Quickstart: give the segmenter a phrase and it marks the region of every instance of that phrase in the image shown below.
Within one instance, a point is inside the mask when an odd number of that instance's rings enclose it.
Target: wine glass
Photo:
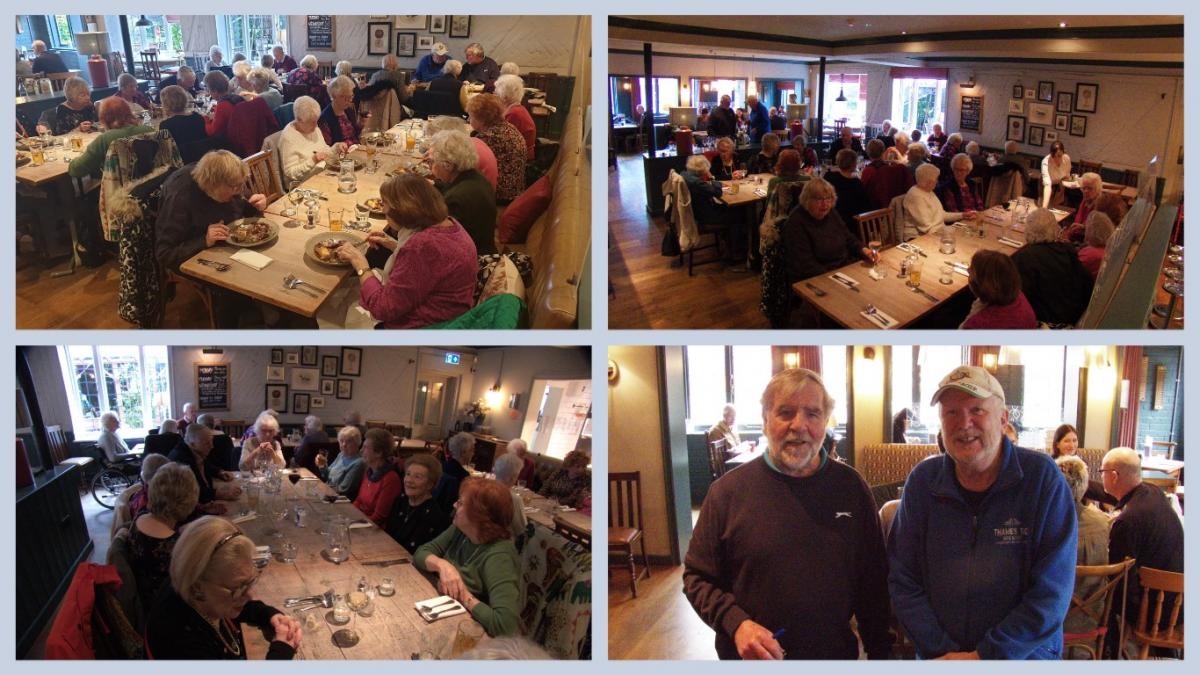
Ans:
[[[289,218],[294,217],[297,213],[296,207],[306,198],[303,190],[297,188],[290,191],[287,196],[291,205],[284,209],[283,214]]]

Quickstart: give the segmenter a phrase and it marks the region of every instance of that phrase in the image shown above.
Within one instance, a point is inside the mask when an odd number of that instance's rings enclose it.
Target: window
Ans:
[[[826,121],[845,119],[848,127],[861,127],[865,122],[866,108],[867,74],[839,74],[835,80],[832,75],[827,78],[825,86],[825,106],[824,117]],[[845,101],[835,100],[840,95],[844,95]]]
[[[921,129],[928,134],[934,123],[944,125],[946,101],[946,80],[902,78],[895,78],[892,87],[893,96],[891,118],[895,126],[903,130]]]
[[[721,419],[723,406],[731,400],[727,369],[726,346],[687,346],[685,352],[688,406],[688,430],[706,430]]]
[[[821,351],[821,375],[827,391],[834,400],[834,408],[829,423],[844,432],[848,422],[848,396],[849,386],[847,364],[847,348],[843,346],[822,346]]]
[[[727,95],[731,97],[731,108],[745,107],[746,88],[747,84],[746,79],[707,79],[691,78],[691,89],[694,98],[697,102],[697,106],[713,108],[719,105],[721,97]]]
[[[170,372],[167,346],[112,346],[68,346],[59,348],[60,360],[76,439],[94,438],[100,430],[100,415],[109,410],[116,412],[124,429],[131,434],[141,434],[168,418],[173,408],[170,398]]]
[[[223,15],[225,40],[220,43],[226,50],[226,62],[232,62],[234,54],[240,53],[246,56],[252,63],[256,63],[262,54],[268,52],[274,44],[283,43],[287,28],[287,17],[283,15]]]
[[[160,58],[173,58],[184,49],[182,29],[178,15],[145,15],[146,19],[150,21],[152,25],[145,27],[137,27],[136,23],[142,15],[128,15],[131,43],[135,54],[154,48],[159,52]]]
[[[665,115],[669,113],[669,108],[679,106],[679,77],[656,77],[654,80],[656,113]],[[646,78],[638,78],[638,84],[643,102],[647,101]]]
[[[74,47],[73,34],[74,34],[69,15],[50,15],[49,18],[52,47],[69,49]]]
[[[941,379],[957,366],[969,363],[968,347],[956,346],[897,346],[892,349],[892,370],[891,413],[893,417],[902,410],[907,408],[913,417],[909,429],[909,436],[920,442],[933,443],[940,428],[940,420],[936,406],[930,406],[929,402]]]

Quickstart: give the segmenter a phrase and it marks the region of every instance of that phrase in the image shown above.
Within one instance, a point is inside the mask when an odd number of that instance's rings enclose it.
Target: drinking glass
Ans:
[[[458,625],[451,651],[451,658],[456,658],[469,651],[475,647],[482,638],[484,631],[482,626],[475,622],[463,622]]]
[[[920,286],[923,263],[922,259],[918,256],[911,256],[916,259],[909,266],[907,285],[913,288],[917,288]]]
[[[335,515],[330,520],[326,537],[326,553],[330,560],[339,563],[347,560],[350,556],[351,550],[349,530],[349,523],[345,518]]]
[[[70,141],[72,149],[76,152],[82,152],[83,148],[83,141],[82,136],[76,135],[71,137]]]
[[[30,144],[31,166],[42,166],[45,162],[45,153],[43,147],[39,144],[36,145]]]
[[[340,171],[338,176],[339,192],[345,194],[355,193],[357,180],[354,171],[354,163],[352,159],[343,159],[340,164]]]
[[[377,138],[371,138],[364,141],[364,149],[367,155],[369,162],[365,173],[372,174],[377,173],[378,161],[375,157],[377,150]]]
[[[405,135],[405,147],[408,152],[413,152],[416,142],[416,129]]]
[[[948,264],[943,264],[940,269],[940,273],[939,282],[945,285],[949,285],[953,283],[952,273],[953,275],[953,268]]]
[[[956,240],[951,228],[944,226],[940,239],[940,245],[939,249],[942,254],[949,255],[954,255],[956,248]]]
[[[365,226],[369,227],[369,222],[370,210],[366,205],[359,203],[355,205],[356,222],[360,227],[365,225]]]
[[[287,563],[294,563],[296,559],[298,551],[297,546],[290,541],[284,541],[280,549],[282,562]]]
[[[340,625],[345,625],[349,622],[353,614],[345,596],[338,596],[338,600],[334,604],[332,613],[334,622]]]
[[[328,208],[328,224],[331,232],[339,232],[343,230],[345,208]]]
[[[290,218],[295,216],[297,212],[296,206],[305,200],[305,194],[300,189],[292,189],[287,195],[290,206],[284,209],[283,214],[284,215]]]
[[[378,586],[378,592],[380,596],[389,597],[395,595],[396,590],[394,580],[390,577],[382,577]]]
[[[254,482],[248,482],[245,486],[246,501],[249,510],[254,511],[258,509],[261,490],[261,486]]]

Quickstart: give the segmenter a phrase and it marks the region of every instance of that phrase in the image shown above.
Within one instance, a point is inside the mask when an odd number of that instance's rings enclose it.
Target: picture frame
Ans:
[[[393,27],[398,30],[423,31],[428,28],[429,15],[395,15],[393,23]]]
[[[278,366],[270,365],[267,369],[267,375],[266,382],[286,382],[286,372],[284,366]]]
[[[310,401],[310,407],[314,409],[321,408],[325,408],[325,398],[322,396],[311,396]]]
[[[1028,144],[1037,147],[1042,147],[1044,144],[1044,136],[1046,129],[1044,126],[1029,125],[1028,130]]]
[[[294,393],[292,396],[292,414],[308,414],[310,407],[310,395],[306,393]]]
[[[332,379],[323,379],[321,382],[321,394],[328,396],[333,396],[336,391],[336,382]]]
[[[449,37],[454,38],[470,38],[470,33],[471,15],[451,15],[449,22]]]
[[[355,376],[361,375],[362,357],[362,349],[354,347],[343,347],[341,352],[340,375]]]
[[[395,37],[395,54],[399,57],[412,57],[416,55],[416,33],[397,31]]]
[[[1008,108],[1008,113],[1011,115],[1020,115],[1024,114],[1024,99],[1015,99],[1009,101]]]
[[[1069,133],[1071,136],[1086,137],[1087,117],[1082,115],[1071,115]]]
[[[337,379],[337,390],[336,397],[337,399],[348,400],[352,398],[353,386],[353,380],[345,379]]]
[[[1024,95],[1024,90],[1023,86],[1018,84],[1019,85],[1013,85],[1012,94],[1012,99],[1022,99]]]
[[[1045,133],[1045,139],[1046,143],[1053,143],[1059,140],[1059,135],[1057,130],[1053,129],[1048,129]]]
[[[417,37],[417,51],[427,51],[431,49],[434,43],[434,39],[432,35],[426,35]]]
[[[368,22],[367,55],[388,55],[391,51],[391,41],[392,29],[389,23],[385,22]]]
[[[1025,137],[1026,121],[1024,117],[1009,115],[1008,119],[1006,139],[1023,143],[1025,142]]]
[[[294,391],[319,391],[319,371],[315,368],[293,368],[291,374],[291,386]]]
[[[442,34],[447,33],[447,15],[431,15],[429,21],[429,33]]]
[[[338,374],[339,358],[337,355],[324,355],[321,360],[321,373],[322,377],[336,377]]]
[[[1054,83],[1051,81],[1039,81],[1038,84],[1036,99],[1040,101],[1049,103],[1054,101]]]
[[[1036,88],[1026,88],[1024,94],[1024,99],[1028,100],[1035,99],[1036,93]]]
[[[299,365],[299,353],[294,351],[290,351],[285,353],[285,363],[288,365]]]
[[[286,413],[288,405],[288,384],[267,384],[265,388],[265,399],[264,408],[275,410],[278,413]]]
[[[1070,92],[1061,91],[1057,93],[1056,112],[1063,113],[1069,113],[1073,111],[1074,95]]]
[[[1084,112],[1095,113],[1097,109],[1099,85],[1095,83],[1076,83],[1074,106],[1074,112]]]
[[[284,362],[284,352],[282,348],[271,348],[271,359],[270,361],[272,365],[282,365]]]
[[[1029,124],[1052,125],[1054,117],[1054,111],[1052,105],[1045,103],[1031,103],[1028,107]]]
[[[307,366],[318,366],[318,347],[314,346],[301,347],[300,358],[300,365]]]
[[[1066,114],[1056,114],[1055,119],[1054,128],[1060,131],[1064,131],[1068,130],[1069,124],[1069,116]]]

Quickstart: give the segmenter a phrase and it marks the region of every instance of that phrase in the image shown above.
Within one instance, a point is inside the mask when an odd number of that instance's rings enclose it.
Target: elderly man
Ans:
[[[197,420],[198,411],[194,403],[190,402],[185,402],[182,409],[183,413],[181,418],[176,420],[177,428],[177,433],[182,434],[186,433],[187,426]]]
[[[449,58],[447,46],[440,41],[432,45],[430,53],[423,56],[419,61],[413,77],[415,82],[429,82],[441,76],[444,66]]]
[[[715,139],[734,136],[737,131],[737,121],[731,106],[731,99],[729,95],[723,95],[720,100],[720,104],[711,110],[708,120],[708,129],[709,137]]]
[[[475,439],[470,433],[460,432],[451,437],[448,444],[446,457],[442,460],[442,474],[434,489],[433,496],[447,513],[452,512],[455,504],[458,500],[459,490],[462,481],[470,475],[469,471],[464,467],[471,463],[474,451]]]
[[[185,65],[179,67],[176,73],[169,75],[165,78],[157,85],[160,92],[168,86],[176,85],[182,87],[190,94],[194,96],[199,92],[199,88],[195,71],[190,67]]]
[[[701,618],[716,631],[716,650],[721,659],[856,659],[860,653],[859,640],[850,626],[853,619],[869,659],[886,659],[890,649],[885,553],[875,504],[866,483],[850,466],[831,460],[822,445],[833,402],[817,373],[802,368],[782,371],[769,382],[762,396],[763,429],[769,441],[766,453],[716,481],[708,491],[685,558],[684,592]]]
[[[1086,172],[1079,178],[1079,187],[1083,197],[1075,216],[1073,223],[1085,224],[1088,217],[1094,210],[1097,197],[1102,193],[1102,180],[1099,174],[1092,172]]]
[[[34,40],[32,46],[35,57],[32,62],[31,67],[33,73],[51,74],[56,73],[67,73],[68,69],[58,53],[48,51],[45,43],[41,40]]]
[[[168,456],[171,461],[182,463],[190,468],[197,481],[200,491],[198,509],[205,513],[217,515],[225,514],[227,507],[223,504],[219,504],[216,500],[236,500],[242,491],[236,484],[215,485],[214,480],[232,481],[234,477],[229,471],[222,470],[209,460],[213,447],[214,432],[202,424],[189,424],[181,443],[175,447]]]
[[[840,137],[830,142],[826,157],[835,158],[838,152],[843,149],[851,149],[858,155],[863,155],[863,149],[862,143],[858,138],[854,137],[853,132],[849,126],[841,128]]]
[[[1136,558],[1136,564],[1130,572],[1126,600],[1126,615],[1132,622],[1139,614],[1142,590],[1137,571],[1143,567],[1179,573],[1184,572],[1184,533],[1182,523],[1161,489],[1142,481],[1141,457],[1135,450],[1125,447],[1111,449],[1104,457],[1101,469],[1104,491],[1118,499],[1117,508],[1121,513],[1112,522],[1109,539],[1108,563],[1116,563],[1128,558]],[[1106,651],[1115,659],[1116,645],[1106,644]],[[1119,619],[1114,619],[1110,626],[1110,632],[1115,633],[1119,626]],[[1164,624],[1170,612],[1168,608],[1163,614]]]
[[[729,450],[733,450],[742,442],[736,430],[735,419],[736,421],[736,410],[733,404],[728,403],[723,407],[721,420],[707,431],[707,438],[710,443],[723,438],[726,442]]]
[[[213,431],[212,440],[212,450],[207,458],[209,463],[223,470],[233,471],[237,469],[240,453],[234,446],[233,441],[226,433],[216,430],[221,421],[214,415],[204,413],[196,417],[196,423]]]
[[[369,80],[369,84],[376,84],[385,80],[396,94],[398,102],[403,103],[407,98],[407,85],[405,73],[400,69],[397,57],[390,53],[381,60],[381,70],[375,72]]]
[[[285,54],[285,48],[281,45],[276,45],[272,48],[273,66],[274,72],[280,75],[285,75],[296,69],[298,65],[295,59],[290,55]]]
[[[102,429],[95,444],[104,454],[109,463],[114,464],[140,458],[140,454],[132,452],[126,443],[116,432],[120,425],[120,420],[115,412],[109,411],[102,414],[100,420]]]
[[[495,80],[500,76],[499,66],[495,60],[485,55],[483,47],[479,42],[469,44],[465,51],[465,62],[459,77],[464,83],[484,84],[486,90],[490,91],[494,85]]]
[[[761,103],[756,95],[752,94],[746,97],[749,119],[748,124],[750,141],[753,143],[760,142],[763,136],[771,131],[769,111],[765,105]]]
[[[1014,446],[1001,432],[1008,419],[1004,392],[997,380],[982,367],[959,366],[942,379],[931,403],[939,406],[945,454],[918,464],[909,475],[888,540],[890,594],[895,614],[915,646],[919,659],[1061,659],[1063,639],[1062,626],[1072,592],[1076,555],[1076,519],[1071,491],[1050,456]]]

